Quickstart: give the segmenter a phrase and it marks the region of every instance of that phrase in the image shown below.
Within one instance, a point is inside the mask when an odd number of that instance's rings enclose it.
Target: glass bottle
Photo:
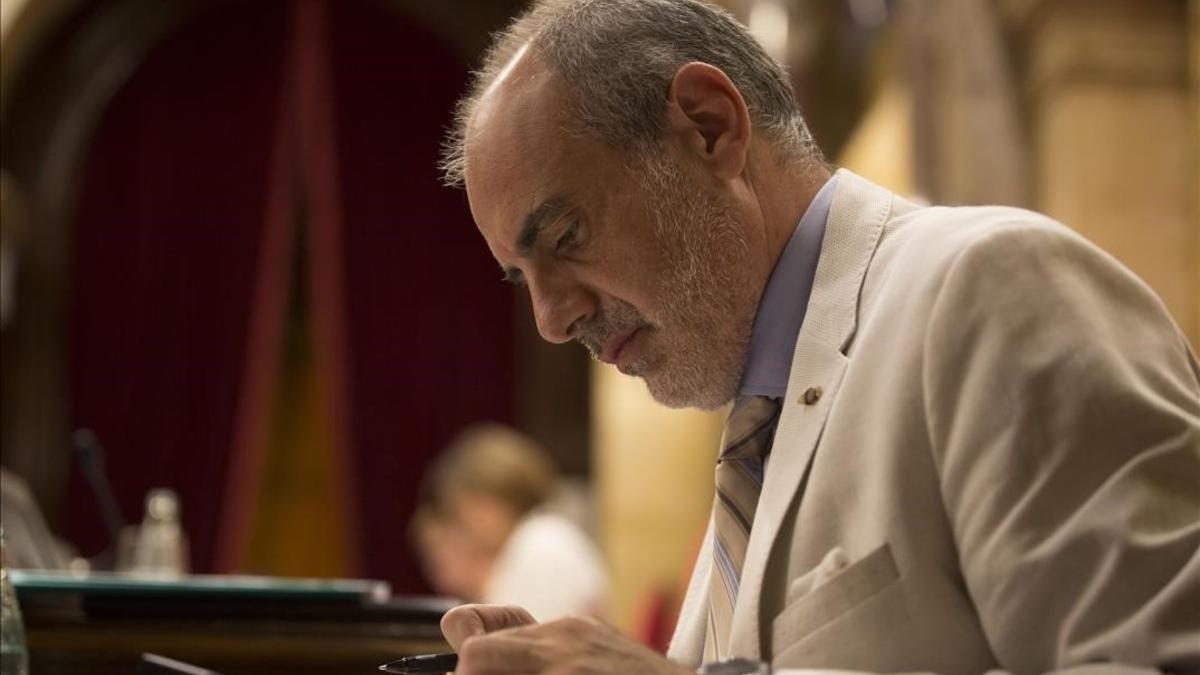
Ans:
[[[147,496],[145,516],[137,534],[137,542],[134,557],[133,571],[140,574],[163,576],[175,576],[188,573],[188,551],[187,540],[181,528],[179,498],[171,489],[159,488],[150,491]]]
[[[4,537],[2,528],[0,528],[0,675],[28,675],[29,671],[27,650],[23,625],[15,590],[12,584],[7,567],[3,563],[3,545]]]

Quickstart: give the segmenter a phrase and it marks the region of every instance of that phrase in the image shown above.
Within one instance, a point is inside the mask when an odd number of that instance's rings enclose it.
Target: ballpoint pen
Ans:
[[[379,667],[379,670],[388,673],[402,674],[425,673],[445,673],[453,671],[457,667],[458,657],[456,653],[441,653],[437,654],[424,654],[405,657],[388,663]]]

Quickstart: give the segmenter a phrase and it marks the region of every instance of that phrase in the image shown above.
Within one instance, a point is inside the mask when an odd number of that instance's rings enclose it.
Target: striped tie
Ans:
[[[769,452],[780,410],[779,400],[762,396],[743,396],[738,399],[726,422],[721,444],[722,451],[716,467],[716,496],[713,509],[714,537],[714,572],[711,576],[709,599],[709,633],[705,642],[705,663],[728,659],[727,647],[731,629],[731,622],[750,531],[763,481],[764,459]]]

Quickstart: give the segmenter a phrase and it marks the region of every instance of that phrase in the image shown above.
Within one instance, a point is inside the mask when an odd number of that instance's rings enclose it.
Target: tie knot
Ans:
[[[761,458],[765,450],[770,447],[770,442],[781,407],[779,399],[756,395],[739,397],[730,413],[726,423],[722,439],[720,461],[735,458]]]

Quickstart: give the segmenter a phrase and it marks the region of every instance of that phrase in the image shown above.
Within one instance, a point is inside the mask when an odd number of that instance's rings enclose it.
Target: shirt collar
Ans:
[[[805,316],[820,253],[821,245],[837,180],[836,176],[830,178],[818,192],[801,218],[770,276],[759,304],[751,336],[749,351],[739,395],[760,395],[778,398],[784,396],[789,377],[794,347]]]

